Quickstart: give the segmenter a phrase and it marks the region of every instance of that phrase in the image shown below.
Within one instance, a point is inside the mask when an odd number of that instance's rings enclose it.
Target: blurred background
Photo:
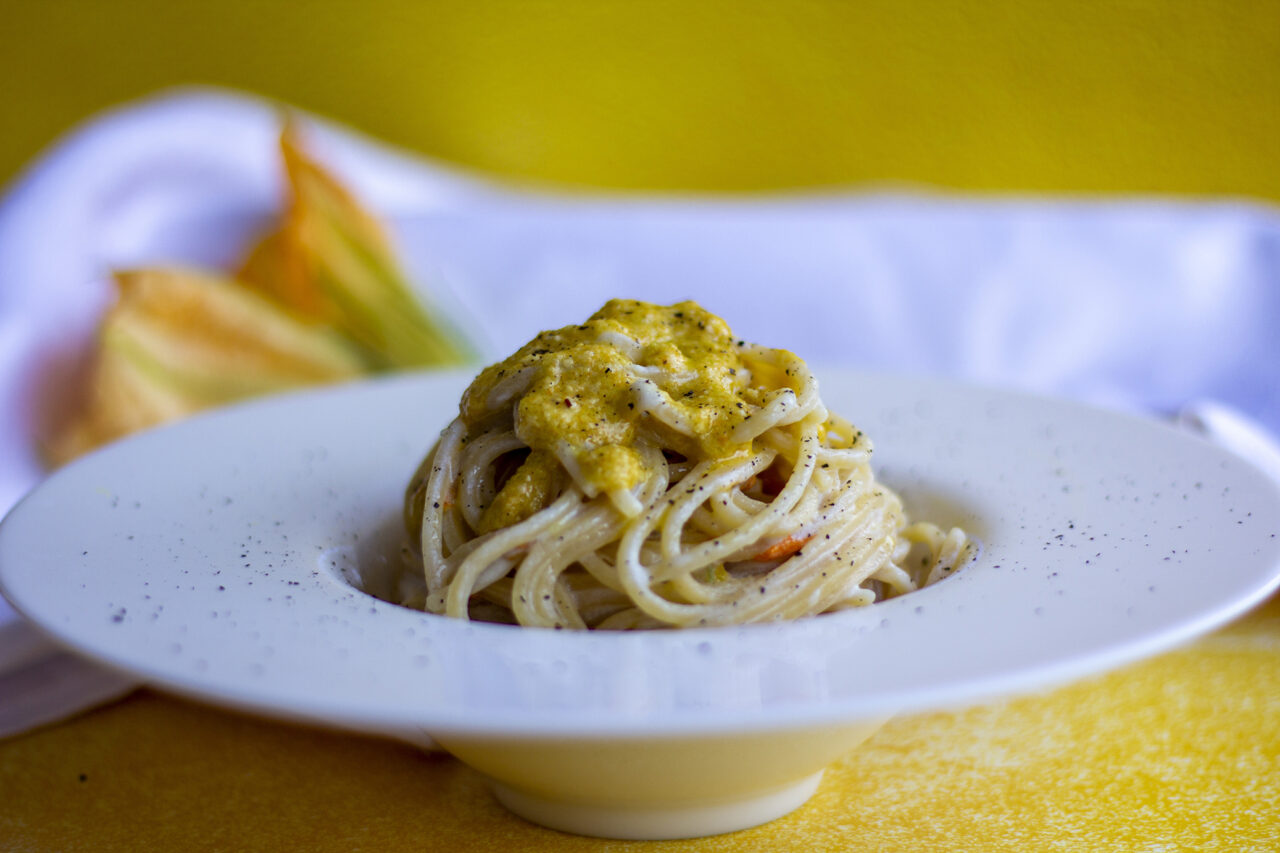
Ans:
[[[1280,4],[1272,1],[1078,2],[998,0],[992,3],[799,0],[576,2],[478,0],[462,3],[322,0],[303,4],[249,0],[175,4],[166,0],[59,0],[47,3],[8,3],[0,36],[0,90],[6,115],[0,141],[0,181],[8,181],[49,142],[96,111],[179,83],[201,83],[250,90],[328,116],[405,147],[459,164],[526,180],[629,189],[734,191],[860,185],[921,185],[966,191],[1159,194],[1280,199]]]

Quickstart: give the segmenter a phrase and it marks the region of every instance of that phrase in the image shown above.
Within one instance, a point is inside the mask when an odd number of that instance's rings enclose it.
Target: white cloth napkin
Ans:
[[[491,357],[510,350],[543,328],[575,322],[615,295],[669,302],[691,297],[726,317],[741,336],[793,349],[813,362],[942,375],[1022,388],[1156,413],[1225,442],[1280,477],[1280,456],[1271,437],[1280,427],[1280,212],[1250,203],[958,198],[907,192],[737,198],[593,196],[505,186],[389,150],[346,129],[309,120],[311,147],[396,229],[411,272]],[[54,147],[9,189],[0,208],[0,514],[44,474],[32,437],[39,414],[55,402],[63,370],[81,351],[110,293],[106,281],[111,268],[164,261],[223,266],[237,256],[278,207],[282,196],[276,146],[281,113],[262,100],[218,91],[186,90],[166,94],[98,117]],[[49,722],[127,691],[134,683],[55,649],[0,601],[0,737]]]

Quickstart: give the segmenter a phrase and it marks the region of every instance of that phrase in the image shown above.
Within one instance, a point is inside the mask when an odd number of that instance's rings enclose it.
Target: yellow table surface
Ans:
[[[1025,2],[900,4],[892,2],[544,2],[396,3],[167,2],[66,0],[7,6],[0,32],[0,179],[14,174],[56,135],[96,110],[177,83],[211,83],[247,88],[327,114],[414,149],[503,176],[608,187],[738,190],[905,182],[957,190],[1075,193],[1147,193],[1280,199],[1280,7],[1274,2]],[[897,719],[829,771],[816,797],[799,811],[766,827],[699,841],[649,845],[581,839],[534,827],[503,812],[468,768],[396,744],[290,726],[206,708],[145,691],[62,725],[0,742],[0,850],[587,850],[658,847],[701,850],[1276,850],[1280,841],[1280,599],[1184,650],[1050,693],[960,711]]]
[[[660,849],[707,851],[937,850],[960,851],[1116,850],[1280,850],[1280,597],[1246,618],[1182,650],[1048,693],[955,712],[898,718],[828,770],[817,795],[797,812],[762,827],[691,842],[620,842],[576,837],[537,827],[503,811],[477,774],[451,759],[394,743],[280,724],[206,708],[145,691],[69,723],[0,743],[0,849],[53,851],[220,850],[411,850],[546,851]]]

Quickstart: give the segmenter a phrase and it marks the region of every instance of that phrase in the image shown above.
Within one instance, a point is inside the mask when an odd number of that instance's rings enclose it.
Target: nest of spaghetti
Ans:
[[[972,555],[973,545],[962,530],[906,520],[900,497],[874,479],[869,437],[824,407],[815,376],[793,353],[736,340],[725,321],[690,302],[665,306],[615,299],[582,324],[542,333],[506,360],[484,369],[464,394],[458,417],[443,431],[407,487],[404,518],[423,568],[406,594],[406,602],[445,616],[565,629],[624,629],[726,625],[793,619],[866,605],[931,584],[959,569]]]

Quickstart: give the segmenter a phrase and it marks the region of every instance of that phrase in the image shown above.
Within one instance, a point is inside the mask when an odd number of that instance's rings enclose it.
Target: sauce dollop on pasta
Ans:
[[[446,429],[411,481],[406,498],[406,521],[421,551],[424,572],[419,604],[432,612],[553,627],[618,628],[723,624],[791,618],[864,604],[932,582],[959,568],[973,551],[963,531],[907,523],[898,496],[876,482],[869,466],[871,443],[863,433],[824,408],[815,376],[795,354],[735,339],[726,322],[690,301],[668,306],[614,299],[583,323],[541,333],[503,361],[485,368],[463,394],[458,418]]]

